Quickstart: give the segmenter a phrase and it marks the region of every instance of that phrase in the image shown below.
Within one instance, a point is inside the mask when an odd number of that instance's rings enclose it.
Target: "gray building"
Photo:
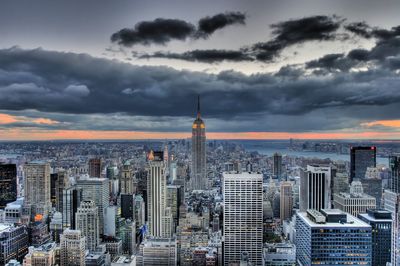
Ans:
[[[326,166],[312,165],[307,165],[306,169],[301,171],[300,182],[300,211],[304,212],[309,209],[321,210],[322,209],[327,209],[331,207],[331,168]]]
[[[191,181],[191,189],[196,190],[202,190],[206,189],[207,182],[206,167],[206,141],[205,124],[201,118],[200,109],[200,98],[198,98],[197,116],[192,126],[192,158]]]

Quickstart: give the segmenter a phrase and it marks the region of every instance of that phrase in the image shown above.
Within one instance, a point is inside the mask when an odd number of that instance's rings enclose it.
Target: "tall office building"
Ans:
[[[134,205],[134,201],[135,195],[129,194],[122,194],[120,195],[121,205],[121,216],[122,218],[134,220],[134,210],[135,206]]]
[[[77,211],[76,216],[76,228],[82,232],[86,239],[86,249],[89,249],[91,251],[95,251],[97,246],[100,244],[99,225],[99,216],[98,208],[93,201],[83,201]]]
[[[376,209],[376,198],[373,197],[364,193],[363,186],[361,182],[356,180],[351,183],[350,188],[350,193],[343,192],[336,194],[334,194],[334,198],[333,202],[334,208],[338,209],[351,214],[356,217],[359,213],[365,213],[369,209]]]
[[[125,162],[120,173],[120,183],[119,181],[120,187],[120,193],[123,194],[129,194],[133,195],[134,193],[134,189],[133,184],[134,174],[133,172],[129,161]]]
[[[191,189],[196,190],[202,190],[206,189],[207,182],[206,167],[206,141],[205,124],[201,118],[200,109],[200,97],[198,97],[197,117],[193,123],[192,128],[192,158],[191,181]]]
[[[56,208],[57,211],[62,212],[63,202],[63,190],[68,187],[69,187],[69,181],[68,174],[64,171],[59,171],[59,172],[51,174],[50,176],[51,180],[51,198],[52,206]]]
[[[282,155],[279,153],[274,153],[273,158],[273,176],[276,178],[281,178],[282,176]]]
[[[50,174],[50,164],[45,162],[39,161],[34,161],[25,164],[23,168],[24,170],[24,199],[23,214],[27,219],[32,220],[37,213],[46,217],[51,209]]]
[[[325,209],[329,209],[331,204],[331,190],[330,186],[331,182],[331,168],[325,166],[307,165],[307,168],[301,172],[300,181],[300,210],[304,212],[308,209],[313,209],[318,210]]]
[[[167,212],[166,203],[166,194],[167,190],[166,173],[165,174],[166,167],[165,162],[163,158],[163,152],[159,151],[151,151],[148,155],[148,165],[149,169],[147,181],[148,201],[148,216],[149,234],[154,237],[169,237],[171,232],[170,231],[166,231],[167,229],[166,225],[167,219],[172,219],[172,214]],[[169,223],[173,223],[170,220]]]
[[[376,167],[376,147],[374,146],[359,146],[357,147],[351,147],[350,152],[350,178],[349,183],[350,183],[356,178],[361,180],[365,178],[365,174],[367,170],[368,167]]]
[[[397,155],[393,155],[389,156],[389,167],[391,171],[390,187],[391,191],[395,192],[396,193],[400,193],[400,154],[395,154]]]
[[[384,209],[389,211],[391,214],[393,223],[392,224],[392,244],[391,261],[392,265],[399,265],[400,263],[400,207],[400,194],[389,190],[384,190]]]
[[[17,198],[17,172],[16,165],[14,164],[2,164],[0,161],[0,208],[5,208],[8,202],[9,203],[15,201]]]
[[[379,209],[370,209],[365,213],[358,214],[358,218],[372,226],[372,265],[377,266],[386,266],[391,260],[391,241],[392,225],[392,221],[391,212],[385,210]]]
[[[296,238],[295,242],[296,248],[296,257],[298,265],[343,265],[347,264],[356,265],[371,265],[371,226],[351,215],[335,209],[328,209],[319,211],[310,209],[306,212],[298,212],[296,218]]]
[[[75,215],[79,206],[80,206],[83,196],[82,192],[82,188],[80,188],[76,186],[72,186],[63,190],[62,211],[62,217],[63,229],[77,229],[75,228],[76,222]]]
[[[60,238],[60,266],[85,266],[85,238],[79,230],[74,230],[66,229],[63,233]]]
[[[9,260],[14,259],[21,261],[28,252],[29,241],[28,234],[26,227],[0,223],[0,265],[5,265]]]
[[[280,217],[281,223],[282,221],[291,219],[292,215],[293,207],[293,190],[292,183],[287,181],[286,182],[282,182],[280,188]]]
[[[109,205],[110,192],[110,188],[109,184],[110,180],[106,178],[87,178],[85,179],[80,179],[76,182],[77,187],[82,189],[82,198],[84,201],[88,201],[92,200],[98,208],[100,225],[100,234],[104,234],[104,218],[105,210]]]
[[[223,226],[225,242],[224,243],[224,265],[228,265],[231,263],[239,263],[242,255],[247,254],[252,265],[262,265],[263,231],[263,212],[262,208],[263,196],[263,178],[262,174],[256,173],[233,173],[223,172],[224,216]]]
[[[102,162],[101,158],[91,158],[89,161],[88,171],[89,175],[89,177],[98,178],[102,177],[101,176],[102,166]]]

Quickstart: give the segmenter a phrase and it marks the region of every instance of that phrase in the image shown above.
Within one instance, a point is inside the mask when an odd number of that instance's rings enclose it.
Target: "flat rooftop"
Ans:
[[[347,223],[333,222],[317,223],[311,220],[308,216],[306,212],[298,212],[297,215],[308,225],[312,228],[349,228],[347,227],[356,228],[370,228],[371,226],[357,218],[347,213],[342,212],[335,209],[333,210],[324,210],[330,212],[329,214],[335,215],[346,214],[347,216]]]

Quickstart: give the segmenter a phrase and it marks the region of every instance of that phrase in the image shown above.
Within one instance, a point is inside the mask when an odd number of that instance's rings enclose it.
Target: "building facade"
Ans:
[[[327,209],[331,207],[331,190],[330,186],[331,182],[331,169],[330,167],[314,165],[307,165],[306,169],[301,172],[300,181],[300,211],[305,211],[309,209],[321,210],[322,209]]]
[[[91,251],[95,251],[100,242],[98,208],[93,201],[83,201],[77,211],[76,216],[76,228],[81,231],[83,235],[86,239],[86,249]]]
[[[368,167],[376,167],[376,147],[374,146],[358,146],[356,147],[351,147],[350,152],[350,178],[349,183],[351,183],[355,178],[360,179],[360,180],[365,178],[365,175]]]
[[[256,173],[233,173],[223,172],[223,179],[224,216],[223,227],[225,240],[224,245],[224,265],[240,262],[241,257],[243,253],[247,253],[250,261],[254,265],[262,265],[263,231],[263,212],[262,208],[263,196],[263,179],[262,174]]]
[[[281,221],[288,220],[292,217],[293,205],[293,187],[291,182],[282,182],[280,188],[280,219]]]
[[[0,163],[0,208],[5,208],[8,202],[9,203],[13,202],[18,199],[17,198],[17,172],[16,165],[14,164],[6,164]]]
[[[85,266],[85,238],[79,230],[74,230],[66,229],[63,233],[60,238],[60,266]]]
[[[316,210],[309,210],[306,212],[298,212],[296,218],[296,238],[295,242],[296,246],[296,258],[298,265],[304,266],[309,265],[343,265],[347,264],[360,265],[368,265],[372,266],[372,249],[371,245],[372,241],[371,230],[371,226],[351,215],[335,209],[320,210],[320,212]]]

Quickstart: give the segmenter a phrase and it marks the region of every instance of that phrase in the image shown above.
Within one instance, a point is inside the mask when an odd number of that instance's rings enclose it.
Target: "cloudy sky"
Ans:
[[[254,1],[104,1],[5,0],[0,2],[0,139],[119,139],[180,138],[190,136],[191,124],[195,115],[197,94],[201,96],[202,114],[205,121],[209,138],[265,138],[269,139],[304,138],[400,139],[400,9],[400,1],[352,0],[318,1],[304,0]]]

